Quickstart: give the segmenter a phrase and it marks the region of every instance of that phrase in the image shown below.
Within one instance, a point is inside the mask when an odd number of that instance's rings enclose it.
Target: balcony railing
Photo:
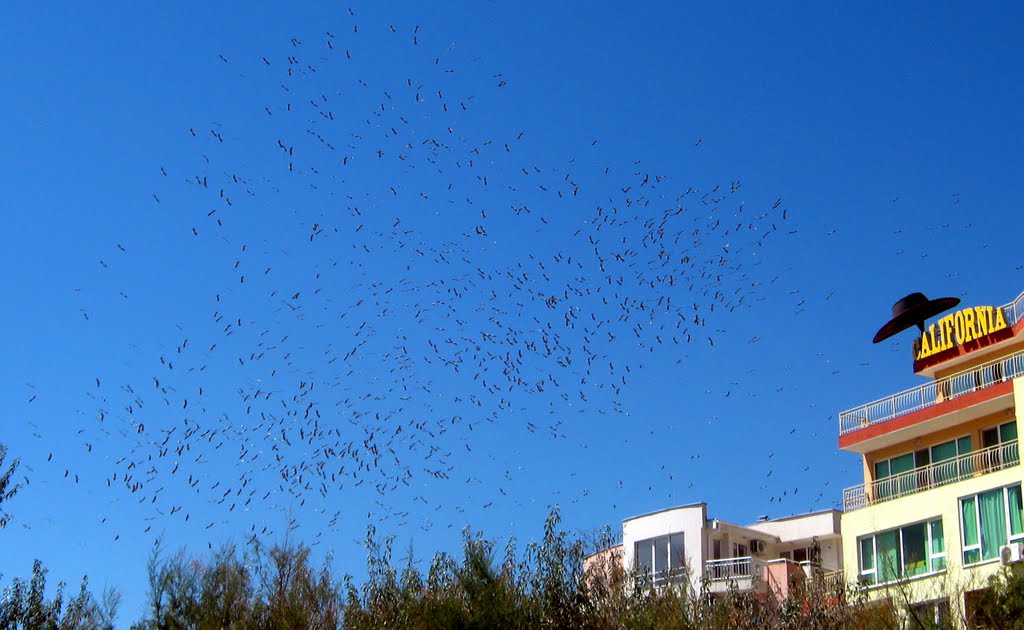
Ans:
[[[1024,351],[1001,359],[990,362],[972,369],[927,383],[841,413],[839,418],[841,436],[851,432],[935,405],[941,402],[1005,381],[1024,375]]]
[[[705,562],[705,571],[711,581],[749,579],[755,576],[761,578],[765,561],[750,557],[738,557],[715,560],[709,560]]]
[[[1014,440],[992,447],[980,450],[882,479],[845,489],[843,494],[844,510],[848,512],[886,501],[895,499],[1016,465],[1019,463],[1019,453],[1018,442]]]
[[[637,585],[645,584],[643,585],[661,586],[683,582],[687,579],[686,568],[684,567],[665,569],[658,571],[651,571],[638,573],[635,579]]]
[[[1008,326],[1014,326],[1024,315],[1024,292],[1022,292],[1014,301],[1002,307]]]

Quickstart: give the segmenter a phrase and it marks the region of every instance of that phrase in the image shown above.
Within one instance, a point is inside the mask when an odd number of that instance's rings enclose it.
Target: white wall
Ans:
[[[702,578],[704,560],[709,556],[703,533],[706,522],[706,504],[701,503],[688,506],[673,508],[629,519],[623,522],[623,547],[625,567],[627,571],[631,571],[634,565],[635,542],[681,532],[684,536],[684,551],[687,565],[690,569],[691,584],[699,584]]]
[[[760,522],[750,526],[750,528],[777,536],[783,543],[805,539],[809,540],[816,536],[820,537],[831,536],[840,532],[840,512],[828,511],[777,520]]]

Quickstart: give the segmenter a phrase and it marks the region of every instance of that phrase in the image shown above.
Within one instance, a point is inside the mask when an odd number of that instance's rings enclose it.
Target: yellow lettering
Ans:
[[[926,358],[932,354],[931,347],[929,341],[929,335],[927,331],[922,334],[920,342],[918,355],[917,360],[921,359]]]
[[[954,323],[956,343],[958,345],[964,343],[964,327],[965,329],[964,315],[964,311],[959,311],[954,314]]]
[[[943,344],[942,345],[941,350],[945,350],[951,348],[953,345],[953,330],[954,316],[950,315],[943,318],[940,322],[942,329]]]
[[[1007,327],[1007,325],[1002,308],[995,308],[995,324],[991,327],[991,331],[996,331],[1001,330]]]
[[[962,311],[964,324],[961,334],[961,343],[965,343],[974,340],[977,336],[975,330],[975,314],[973,309],[966,309]]]
[[[988,306],[984,307],[975,307],[976,323],[976,338],[982,337],[988,334],[990,330],[992,315],[992,307]]]

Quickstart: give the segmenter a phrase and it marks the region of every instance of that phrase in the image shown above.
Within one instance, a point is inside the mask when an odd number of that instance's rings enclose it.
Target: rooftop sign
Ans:
[[[914,359],[919,361],[944,351],[984,337],[990,334],[1008,328],[1002,307],[979,306],[963,309],[942,318],[924,330],[918,343],[915,344]]]

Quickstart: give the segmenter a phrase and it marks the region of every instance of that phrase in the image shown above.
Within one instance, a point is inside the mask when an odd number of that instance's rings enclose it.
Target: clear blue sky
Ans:
[[[1020,9],[1014,6],[847,4],[836,6],[465,2],[453,4],[346,4],[22,5],[7,7],[0,40],[6,89],[0,103],[0,238],[3,350],[0,436],[31,481],[8,507],[15,520],[0,536],[0,573],[26,576],[37,557],[59,578],[121,588],[123,625],[137,618],[145,594],[144,565],[155,536],[196,551],[267,528],[267,540],[280,540],[293,519],[296,539],[333,551],[338,572],[362,575],[367,524],[422,558],[459,548],[459,531],[469,525],[498,540],[535,538],[551,505],[559,505],[568,528],[583,533],[646,511],[703,499],[715,517],[742,522],[835,506],[861,473],[859,461],[836,450],[838,411],[913,385],[909,333],[875,347],[869,342],[895,300],[912,291],[960,297],[969,305],[1004,304],[1024,289],[1019,240],[1022,155]]]

